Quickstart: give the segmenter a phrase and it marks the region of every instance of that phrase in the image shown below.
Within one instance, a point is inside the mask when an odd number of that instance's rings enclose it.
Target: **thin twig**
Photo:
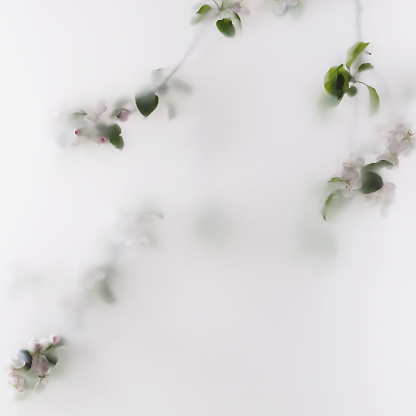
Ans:
[[[191,44],[185,53],[182,58],[178,63],[159,85],[159,86],[155,88],[155,92],[156,92],[164,88],[170,80],[176,73],[180,68],[186,60],[196,45],[201,35],[200,31],[196,36]]]

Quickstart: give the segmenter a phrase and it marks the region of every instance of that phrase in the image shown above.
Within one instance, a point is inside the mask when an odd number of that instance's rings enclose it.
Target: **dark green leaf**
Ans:
[[[108,125],[102,124],[97,124],[96,128],[100,132],[103,137],[107,138],[114,147],[121,150],[124,146],[124,141],[120,134],[121,134],[121,129],[119,125],[117,124]]]
[[[376,90],[372,87],[367,85],[367,86],[369,93],[370,103],[370,107],[371,111],[373,114],[378,111],[380,102],[380,99]]]
[[[335,190],[337,191],[332,192],[327,198],[321,212],[324,219],[325,221],[327,218],[328,212],[331,206],[334,202],[335,200],[339,199],[341,195],[341,191],[339,190]]]
[[[386,160],[380,160],[380,161],[373,163],[368,164],[363,167],[362,169],[362,173],[366,172],[367,171],[374,171],[381,168],[390,166],[394,165],[392,163]]]
[[[364,50],[369,44],[369,43],[358,42],[350,48],[347,52],[347,57],[346,66],[349,70],[350,69],[351,65]]]
[[[124,141],[121,135],[117,135],[119,136],[113,136],[109,139],[111,144],[116,148],[120,150],[122,150],[124,147]]]
[[[335,177],[331,178],[328,182],[328,183],[339,182],[345,182],[339,177]]]
[[[350,97],[354,97],[357,94],[358,90],[355,86],[351,86],[347,91],[347,93]]]
[[[157,95],[152,91],[139,95],[136,95],[135,99],[137,108],[143,116],[147,117],[157,108],[159,101],[159,99]]]
[[[202,15],[204,15],[208,13],[212,8],[211,6],[204,4],[206,5],[201,6],[199,10],[195,13]]]
[[[358,73],[371,69],[375,68],[374,67],[372,64],[368,63],[362,63],[359,67],[357,73]]]
[[[340,101],[349,88],[349,84],[351,76],[345,69],[343,65],[338,66],[330,68],[326,74],[324,80],[324,86],[327,92],[336,97]]]
[[[378,174],[372,171],[365,171],[361,173],[362,188],[359,190],[364,194],[368,194],[373,193],[377,191],[382,188],[383,184],[383,180],[381,176]]]
[[[24,362],[25,364],[23,368],[23,369],[27,371],[30,370],[30,369],[32,365],[32,356],[28,350],[26,349],[22,349],[19,351],[18,358],[18,359]]]
[[[227,18],[223,18],[225,19],[217,20],[216,25],[218,29],[224,36],[229,37],[234,37],[235,33],[235,28],[231,20]]]

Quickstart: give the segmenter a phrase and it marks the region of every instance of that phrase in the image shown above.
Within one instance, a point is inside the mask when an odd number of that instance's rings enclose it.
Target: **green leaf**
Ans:
[[[369,44],[369,43],[358,42],[350,48],[347,52],[347,57],[346,66],[349,70],[350,69],[351,65],[364,50]]]
[[[24,362],[25,364],[23,368],[23,370],[27,371],[31,369],[33,357],[27,349],[22,349],[19,351],[18,358],[18,359]]]
[[[157,108],[159,101],[159,99],[157,95],[152,91],[139,95],[136,95],[135,99],[137,108],[143,116],[147,117]]]
[[[382,188],[383,184],[383,180],[381,176],[373,171],[369,171],[365,170],[367,171],[361,172],[362,189],[361,187],[360,191],[364,194],[368,194],[373,193],[377,191]]]
[[[335,177],[331,178],[328,182],[328,183],[341,182],[345,182],[339,177]]]
[[[324,80],[324,86],[327,92],[336,97],[340,101],[343,97],[349,88],[349,84],[351,76],[345,69],[343,65],[335,66],[330,68],[326,74]]]
[[[101,133],[103,137],[107,138],[113,146],[120,150],[123,149],[124,145],[124,141],[120,134],[121,134],[121,129],[119,125],[117,124],[113,124],[108,126],[104,124],[97,124],[96,129]]]
[[[327,218],[328,212],[335,200],[339,199],[341,195],[341,191],[340,190],[336,190],[330,194],[327,198],[325,202],[321,212],[324,220],[328,219]]]
[[[375,67],[372,64],[368,63],[362,63],[359,67],[357,73],[360,73],[367,70],[372,69]]]
[[[380,102],[380,99],[376,90],[372,87],[367,85],[368,91],[369,91],[370,105],[371,113],[373,113],[373,114],[378,111]]]
[[[350,97],[354,97],[357,94],[358,90],[355,86],[351,86],[347,91],[347,93]]]
[[[234,13],[233,18],[234,16],[234,20],[236,24],[239,28],[240,29],[242,28],[242,24],[241,19],[237,13]]]
[[[216,25],[218,29],[224,36],[229,37],[234,37],[235,33],[235,28],[231,20],[227,18],[223,18],[225,19],[217,20]]]
[[[50,364],[53,366],[57,365],[58,359],[54,354],[47,354],[49,355],[45,355],[45,356],[49,363]]]
[[[114,136],[109,139],[111,144],[116,148],[120,150],[122,150],[124,147],[124,141],[121,135],[117,135],[119,136]]]
[[[380,161],[373,163],[368,164],[362,167],[362,173],[370,171],[374,171],[378,169],[386,167],[391,166],[394,164],[386,160],[380,160]]]
[[[202,6],[201,6],[199,10],[195,13],[202,15],[205,15],[206,14],[213,9],[212,8],[212,7],[206,4]]]

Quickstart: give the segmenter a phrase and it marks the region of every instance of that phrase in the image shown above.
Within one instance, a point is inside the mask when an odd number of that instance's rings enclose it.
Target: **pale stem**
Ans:
[[[182,58],[178,63],[172,70],[163,80],[159,85],[159,86],[155,88],[155,93],[159,90],[163,89],[180,68],[186,60],[196,45],[199,38],[201,34],[201,32],[197,34],[197,35],[185,53]]]

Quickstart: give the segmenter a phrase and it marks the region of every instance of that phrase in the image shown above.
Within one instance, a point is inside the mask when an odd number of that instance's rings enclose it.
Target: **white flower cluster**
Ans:
[[[19,394],[32,390],[38,394],[44,391],[46,387],[51,367],[55,365],[57,360],[53,354],[53,350],[62,344],[62,339],[57,335],[53,334],[47,339],[43,339],[39,340],[35,338],[30,339],[28,343],[28,349],[24,349],[20,350],[18,359],[9,358],[9,368],[8,373],[10,389],[12,395]]]
[[[387,132],[387,142],[386,149],[376,157],[376,162],[365,165],[365,159],[357,155],[349,155],[343,163],[338,173],[338,177],[332,178],[329,182],[335,183],[339,186],[338,191],[343,197],[347,198],[353,195],[355,190],[362,189],[367,199],[381,204],[383,215],[388,205],[393,201],[396,188],[396,184],[389,182],[384,182],[379,175],[372,174],[377,177],[380,182],[378,187],[371,189],[365,189],[364,183],[369,171],[383,167],[391,169],[399,164],[399,156],[405,153],[411,148],[412,140],[414,133],[411,131],[406,123],[400,122],[394,124]],[[381,165],[382,161],[389,162]]]
[[[73,131],[73,144],[78,144],[79,140],[82,139],[90,140],[99,144],[104,144],[109,142],[110,138],[103,134],[103,129],[99,127],[105,127],[113,123],[124,122],[128,120],[131,111],[123,106],[118,105],[116,109],[111,113],[107,113],[107,107],[103,102],[99,102],[95,109],[87,111],[83,109],[77,112],[72,113],[74,130]]]
[[[377,157],[377,160],[386,160],[392,163],[393,166],[397,166],[399,162],[399,155],[400,155],[406,152],[410,149],[411,141],[414,134],[409,128],[408,124],[403,122],[399,122],[392,125],[388,131],[387,140],[387,146],[386,151],[381,154]]]

